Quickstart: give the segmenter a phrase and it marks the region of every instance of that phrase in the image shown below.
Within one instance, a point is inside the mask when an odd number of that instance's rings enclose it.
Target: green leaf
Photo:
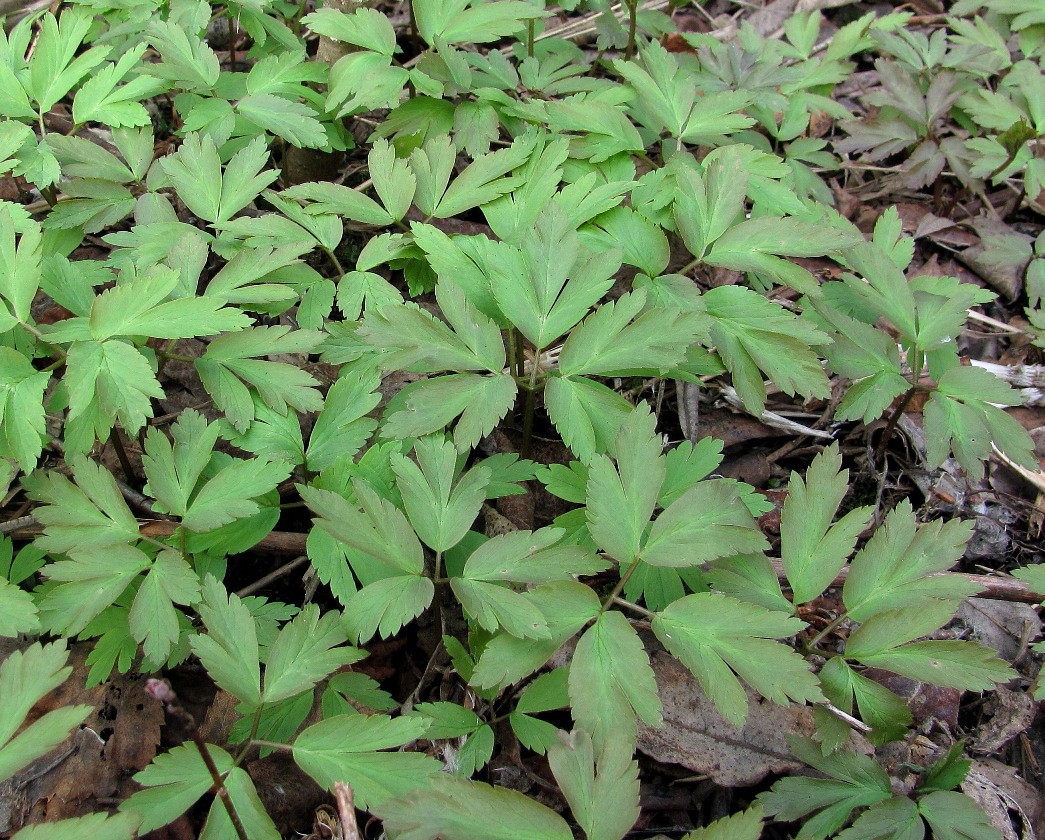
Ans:
[[[412,575],[400,575],[381,579],[364,587],[348,599],[345,611],[345,622],[352,636],[361,643],[367,641],[378,633],[383,639],[393,636],[407,623],[418,616],[431,604],[434,594],[434,585],[430,578]]]
[[[502,312],[536,348],[543,349],[579,322],[587,312],[612,286],[612,277],[620,264],[618,251],[584,252],[576,231],[563,211],[553,204],[544,210],[533,227],[524,234],[514,271],[522,274],[522,278],[509,276],[493,284],[493,293]],[[494,270],[508,272],[508,266],[492,266]]]
[[[252,709],[256,708],[262,700],[259,651],[255,619],[245,604],[237,595],[227,592],[215,578],[208,576],[202,587],[203,600],[197,610],[208,631],[208,635],[195,636],[190,641],[193,652],[198,656],[212,679],[221,687]]]
[[[740,500],[737,484],[721,479],[704,480],[683,494],[663,511],[654,522],[640,554],[642,560],[654,566],[679,567],[697,566],[720,557],[758,552],[768,548],[768,543],[758,527],[756,521]]]
[[[34,469],[42,449],[45,430],[44,395],[50,380],[50,373],[43,371],[38,371],[27,358],[17,351],[7,347],[0,347],[0,455],[13,459],[24,472],[29,473]]]
[[[224,306],[223,300],[205,295],[166,300],[175,290],[179,282],[179,274],[173,270],[158,268],[149,273],[119,284],[105,291],[94,299],[89,318],[91,336],[98,341],[104,341],[114,336],[144,336],[167,339],[189,338],[245,329],[250,326],[250,319],[238,309]]]
[[[16,833],[11,840],[47,840],[55,836],[56,830],[64,840],[96,840],[101,837],[107,840],[133,840],[138,836],[141,819],[137,814],[129,813],[108,814],[101,812],[78,817],[27,826]]]
[[[248,836],[260,840],[279,840],[280,835],[259,796],[252,779],[245,769],[238,767],[233,767],[224,778],[226,790]],[[235,830],[224,804],[216,796],[211,805],[206,822],[199,836],[201,840],[224,840],[235,835]]]
[[[23,633],[29,633],[39,630],[38,608],[31,595],[0,575],[0,637],[14,638]],[[7,550],[10,550],[10,543],[6,542]]]
[[[856,672],[840,656],[830,660],[820,672],[820,681],[826,696],[837,707],[849,713],[853,711],[854,700],[862,720],[875,729],[869,736],[873,743],[883,743],[902,738],[913,721],[912,715],[905,701],[882,685]]]
[[[639,556],[643,535],[653,513],[666,471],[666,460],[661,457],[662,444],[655,431],[656,419],[646,406],[634,409],[621,426],[616,439],[616,467],[606,455],[595,455],[589,466],[586,493],[587,502],[586,515],[591,536],[605,552],[624,567]]]
[[[1021,401],[1018,393],[988,371],[975,367],[957,366],[943,374],[924,411],[928,463],[931,468],[941,465],[949,452],[953,452],[958,461],[975,481],[984,476],[983,462],[990,457],[992,443],[1022,466],[1032,468],[1037,464],[1033,454],[1033,443],[1023,427],[996,405],[1017,405]]]
[[[80,47],[92,26],[92,17],[86,10],[75,9],[66,11],[57,19],[50,11],[41,18],[39,33],[30,57],[27,79],[32,97],[38,105],[40,114],[46,113],[94,68],[104,60],[111,48],[107,46],[93,46],[77,55]]]
[[[171,21],[152,20],[147,31],[148,41],[160,54],[163,60],[161,64],[149,65],[155,74],[176,83],[179,88],[195,91],[205,91],[214,87],[220,77],[220,66],[217,56],[197,35],[188,33],[179,23]]]
[[[513,377],[508,374],[499,374],[491,377],[470,373],[462,373],[428,379],[408,384],[389,402],[383,431],[389,438],[402,439],[427,435],[445,428],[458,418],[453,434],[454,445],[461,452],[469,451],[494,429],[515,403],[518,387]]]
[[[146,49],[146,44],[139,44],[122,55],[116,64],[107,64],[91,76],[78,90],[73,100],[73,122],[78,125],[93,122],[101,123],[112,128],[151,126],[151,119],[142,101],[163,92],[167,87],[165,83],[147,74],[136,75],[127,83],[117,87],[136,68],[141,66],[140,60]]]
[[[849,470],[841,470],[841,456],[837,445],[833,445],[814,459],[807,472],[805,481],[796,473],[792,471],[781,519],[781,558],[796,604],[807,603],[820,595],[831,584],[855,546],[857,538],[869,522],[873,511],[873,507],[863,507],[851,511],[832,526],[832,521],[848,489]]]
[[[387,716],[354,714],[329,718],[305,729],[293,742],[294,761],[323,787],[332,790],[336,782],[345,782],[352,786],[358,807],[368,809],[427,785],[440,768],[440,764],[425,754],[413,752],[379,752],[403,746],[424,735],[428,724],[421,716],[406,716],[393,719]]]
[[[763,812],[761,807],[754,805],[747,810],[722,818],[711,823],[707,826],[687,834],[683,840],[758,840],[762,836],[763,820]]]
[[[65,740],[72,729],[82,722],[93,709],[89,706],[66,706],[47,712],[19,732],[28,714],[38,701],[65,681],[73,670],[66,665],[68,656],[64,641],[43,645],[37,642],[22,651],[14,650],[0,665],[0,693],[5,698],[0,711],[0,780],[6,780],[38,758],[49,752]]]
[[[139,539],[138,523],[119,490],[111,473],[100,465],[81,456],[75,455],[68,458],[76,484],[56,471],[37,472],[23,479],[23,485],[33,499],[47,503],[33,512],[44,528],[44,534],[36,539],[36,546],[46,551],[59,554],[94,548],[104,548],[128,543]]]
[[[182,519],[183,526],[194,532],[211,531],[237,520],[255,515],[260,509],[257,498],[273,490],[291,474],[291,467],[285,462],[256,458],[248,460],[233,460],[221,469],[201,487],[188,506]]]
[[[451,587],[461,604],[466,615],[480,626],[493,633],[500,629],[516,637],[545,639],[550,635],[544,617],[540,610],[523,595],[512,590],[499,583],[493,583],[454,576],[451,580]]]
[[[633,410],[632,404],[622,396],[604,385],[582,377],[573,379],[553,375],[547,381],[544,397],[547,410],[553,423],[570,449],[581,461],[589,462],[596,453],[610,450],[621,426]]]
[[[597,763],[591,735],[581,730],[574,730],[548,749],[548,759],[552,772],[578,823],[583,829],[588,840],[621,840],[631,829],[639,817],[639,787],[638,764],[632,760],[633,752],[628,742],[610,739],[599,754]]]
[[[362,192],[342,185],[324,182],[311,182],[292,187],[282,192],[283,197],[316,202],[308,208],[308,212],[317,214],[342,216],[352,221],[375,225],[388,225],[394,223],[388,213],[376,202]]]
[[[537,134],[532,132],[517,138],[510,147],[481,156],[475,160],[461,172],[439,197],[434,207],[427,208],[422,205],[421,173],[417,173],[418,187],[417,205],[425,214],[439,218],[449,218],[490,202],[511,191],[521,183],[520,179],[512,177],[503,177],[509,172],[522,166],[529,158],[535,147]],[[483,6],[497,5],[500,0],[496,0]],[[417,158],[412,156],[411,163],[416,167]]]
[[[967,796],[956,792],[936,791],[918,800],[918,811],[929,825],[936,840],[1000,840],[1002,833],[992,825],[990,820],[977,803]]]
[[[69,391],[69,410],[68,421],[78,420],[101,425],[90,430],[103,434],[118,420],[125,432],[136,434],[154,414],[150,399],[163,399],[164,393],[147,358],[133,345],[122,340],[102,341],[76,341],[70,349],[67,358],[67,375],[63,380]]]
[[[334,8],[321,8],[301,19],[315,33],[368,50],[391,56],[397,51],[395,32],[388,18],[375,9],[363,7],[354,10],[350,15]]]
[[[190,605],[195,602],[200,591],[199,577],[193,569],[177,552],[165,550],[158,554],[137,592],[128,615],[130,631],[134,639],[143,645],[144,654],[153,662],[164,662],[180,636],[179,613],[173,604]]]
[[[319,516],[315,523],[335,538],[387,567],[389,574],[421,575],[424,568],[423,548],[404,513],[390,502],[381,498],[364,482],[357,480],[353,487],[362,510],[352,505],[342,496],[330,491],[299,485],[298,489],[309,508]]]
[[[903,500],[886,518],[883,524],[854,558],[843,589],[843,601],[852,619],[861,622],[886,609],[898,609],[919,604],[930,605],[937,601],[956,602],[977,592],[976,587],[960,578],[936,574],[951,568],[960,558],[972,533],[972,522],[954,520],[947,522],[936,520],[917,526],[910,501]]]
[[[317,472],[330,466],[340,457],[352,457],[364,446],[377,424],[373,419],[366,416],[380,402],[380,394],[376,391],[380,380],[376,372],[347,371],[331,386],[326,395],[323,409],[317,417],[310,436],[306,456],[309,468]]]
[[[854,809],[874,805],[892,798],[890,780],[884,769],[872,758],[839,750],[825,757],[818,744],[806,738],[790,738],[791,747],[797,758],[830,778],[789,777],[776,782],[770,792],[759,795],[757,801],[768,815],[787,822],[796,821],[816,812],[815,816],[805,821],[797,836],[803,840],[821,840],[842,827]]]
[[[743,159],[736,147],[726,146],[706,162],[703,173],[685,166],[679,169],[679,186],[673,207],[673,217],[679,233],[691,254],[702,260],[710,246],[729,229],[742,214],[748,186],[748,176]]]
[[[633,746],[637,737],[637,717],[650,726],[661,726],[661,705],[654,676],[648,657],[636,632],[620,612],[609,611],[602,613],[577,643],[569,673],[569,691],[574,718],[580,727],[591,732],[596,749],[602,750],[612,740]]]
[[[918,811],[918,806],[910,799],[903,797],[895,797],[872,806],[860,815],[851,827],[837,835],[838,840],[923,840],[925,833],[924,825]]]
[[[11,209],[6,205],[0,205],[0,273],[5,278],[0,293],[10,303],[14,316],[23,323],[29,322],[31,317],[31,305],[37,293],[41,277],[42,243],[42,231],[40,225],[34,222],[16,230],[15,220]],[[16,233],[20,235],[16,243]]]
[[[186,512],[193,492],[211,457],[219,432],[218,424],[209,424],[204,417],[193,409],[186,409],[171,427],[173,443],[158,429],[152,428],[147,431],[142,461],[148,482],[145,491],[161,504],[160,511],[181,516]]]
[[[76,550],[72,559],[50,563],[41,572],[58,584],[47,591],[40,604],[42,622],[55,632],[63,632],[70,635],[80,632],[107,607],[114,603],[136,577],[150,566],[149,558],[139,549],[123,544]]]
[[[642,289],[601,306],[570,333],[559,355],[559,369],[562,376],[593,375],[608,377],[626,375],[631,371],[644,370],[667,372],[683,363],[687,348],[703,334],[703,318],[679,311],[653,307],[645,309],[646,295]]]
[[[493,321],[478,311],[455,284],[439,282],[436,286],[436,298],[441,310],[449,322],[449,326],[414,304],[389,304],[368,312],[358,335],[373,346],[391,352],[382,362],[387,367],[418,372],[468,371],[473,370],[500,374],[505,364],[505,352],[499,329]]]
[[[766,391],[759,371],[763,371],[778,388],[791,395],[798,393],[806,397],[828,397],[829,391],[828,382],[819,359],[810,347],[828,342],[827,336],[808,323],[751,290],[740,286],[721,286],[703,294],[707,310],[712,319],[711,334],[715,346],[733,377],[733,384],[748,410],[759,415],[764,410]]]
[[[339,647],[347,638],[337,612],[328,612],[320,617],[318,605],[309,604],[287,624],[283,626],[269,650],[267,655],[262,702],[273,703],[312,689],[317,683],[339,668],[365,657],[364,652],[352,647]]]
[[[226,222],[251,202],[279,176],[276,170],[262,171],[269,158],[264,137],[257,137],[233,156],[222,174],[220,159],[213,138],[192,131],[185,138],[178,151],[161,159],[160,164],[168,178],[190,211],[205,221],[216,223]]]
[[[402,455],[392,454],[391,462],[408,517],[420,537],[428,546],[437,551],[444,551],[456,545],[470,528],[478,515],[486,497],[485,491],[492,475],[486,467],[475,467],[456,479],[457,452],[452,443],[439,435],[419,439],[414,447],[417,463]]]
[[[823,700],[818,683],[804,659],[788,646],[775,640],[794,636],[805,623],[784,613],[773,611],[723,595],[699,593],[680,598],[657,615],[653,622],[653,631],[668,650],[691,670],[720,713],[737,727],[742,727],[748,712],[747,696],[740,679],[766,698],[778,704]]]
[[[521,639],[505,634],[498,635],[486,645],[470,679],[471,684],[481,689],[502,689],[530,675],[544,665],[561,646],[597,615],[601,605],[591,587],[574,581],[557,581],[534,588],[524,593],[542,612],[551,634],[549,639]]]
[[[242,98],[236,104],[236,112],[261,129],[277,136],[300,148],[318,148],[326,146],[329,142],[326,130],[317,117],[316,112],[310,105],[298,102],[270,93],[255,93]]]
[[[537,531],[520,530],[494,536],[472,552],[465,564],[463,576],[471,580],[504,581],[539,584],[568,579],[575,575],[591,575],[608,568],[608,563],[580,545],[554,545],[565,535],[561,528],[544,528]]]
[[[319,382],[302,368],[288,363],[263,360],[259,357],[275,354],[311,353],[321,344],[325,336],[321,332],[309,330],[291,330],[285,326],[259,327],[219,336],[210,342],[205,353],[195,361],[195,367],[208,393],[238,431],[245,432],[254,416],[253,401],[246,383],[253,387],[268,407],[281,414],[286,414],[289,406],[300,412],[316,412],[322,407],[322,399],[317,389]]]
[[[428,45],[436,45],[437,39],[448,44],[459,43],[484,43],[514,34],[522,28],[526,20],[542,17],[544,13],[530,4],[516,0],[500,0],[473,4],[467,0],[417,0],[415,12],[418,32]]]
[[[412,203],[416,186],[416,178],[405,160],[397,158],[395,149],[383,139],[378,139],[372,147],[368,157],[368,167],[381,203],[394,221],[400,221],[404,218]]]
[[[572,840],[573,835],[565,820],[549,808],[516,791],[437,774],[425,787],[402,799],[386,800],[375,807],[374,812],[382,819],[385,830],[399,840],[473,840],[478,836],[492,840]]]

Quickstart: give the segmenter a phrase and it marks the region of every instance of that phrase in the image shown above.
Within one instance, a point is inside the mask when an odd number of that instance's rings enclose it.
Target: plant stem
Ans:
[[[527,37],[526,44],[527,56],[531,58],[534,57],[535,35],[535,22],[532,18],[527,21]]]
[[[625,60],[629,60],[634,56],[636,44],[638,0],[630,0],[630,3],[626,0],[629,16],[628,40],[625,52]]]
[[[828,635],[842,624],[848,617],[846,612],[843,612],[830,622],[809,641],[806,646],[808,648],[813,648]]]
[[[540,348],[535,348],[528,382],[524,413],[523,439],[520,453],[522,458],[528,458],[531,451],[532,437],[535,409],[535,400],[538,374],[539,370]]]
[[[872,460],[875,464],[880,460],[894,432],[900,418],[918,389],[912,386],[904,395],[891,414],[888,420],[881,439],[875,450]]]
[[[249,734],[243,746],[237,755],[234,761],[234,766],[239,766],[245,758],[252,746],[259,727],[264,705],[262,702],[258,706],[252,718]]]
[[[603,602],[598,614],[600,616],[605,612],[609,605],[615,601],[624,587],[639,565],[640,559],[636,558],[629,566],[607,598]]]
[[[118,427],[114,426],[110,431],[109,440],[114,449],[122,469],[126,481],[131,483],[134,479],[134,473],[129,460],[126,450],[120,437]]]
[[[329,259],[337,272],[339,276],[339,279],[345,275],[345,270],[333,250],[322,246],[320,246],[321,249]]]
[[[652,620],[657,617],[655,613],[637,604],[616,596],[613,599],[613,603],[634,611]]]

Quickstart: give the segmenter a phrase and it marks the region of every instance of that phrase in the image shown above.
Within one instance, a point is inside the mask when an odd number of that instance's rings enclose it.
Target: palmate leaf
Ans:
[[[336,782],[345,782],[351,785],[359,807],[368,809],[382,804],[394,797],[403,796],[428,785],[440,768],[439,762],[420,752],[381,752],[403,746],[424,735],[429,723],[420,716],[405,716],[394,719],[384,715],[351,714],[329,718],[306,729],[293,741],[293,754],[295,762],[323,787],[332,790]]]
[[[596,749],[601,750],[613,739],[633,747],[637,737],[637,718],[652,727],[662,724],[662,709],[653,672],[648,657],[636,632],[620,612],[608,611],[602,613],[578,641],[570,667],[569,690],[574,718],[579,726],[591,733]]]
[[[64,641],[43,645],[37,642],[23,651],[15,650],[0,664],[0,693],[5,698],[0,713],[0,780],[6,780],[40,756],[44,755],[65,740],[71,729],[81,723],[93,709],[89,706],[67,706],[50,711],[19,732],[29,712],[38,701],[65,681],[73,670],[67,665],[68,653]]]
[[[816,679],[803,658],[788,646],[775,640],[795,635],[804,626],[803,622],[784,613],[772,611],[719,594],[699,593],[681,598],[659,613],[653,621],[653,630],[665,647],[692,671],[721,714],[739,728],[744,724],[748,709],[747,696],[738,676],[763,696],[782,706],[790,702],[818,701],[824,699]]]
[[[384,829],[399,840],[471,840],[478,836],[494,840],[572,840],[573,835],[566,821],[551,809],[516,791],[439,774],[431,779],[425,788],[405,797],[381,802],[373,810],[382,820]]]
[[[814,459],[803,479],[792,471],[781,519],[781,558],[796,603],[806,603],[817,597],[827,588],[844,565],[859,536],[870,520],[874,508],[865,507],[852,510],[832,526],[832,521],[848,488],[848,470],[841,470],[841,458],[837,445],[833,445]]]
[[[638,764],[633,759],[633,751],[626,741],[610,739],[596,759],[592,737],[582,730],[574,730],[548,749],[548,760],[554,776],[576,819],[589,840],[620,840],[628,833],[639,817],[639,787]]]

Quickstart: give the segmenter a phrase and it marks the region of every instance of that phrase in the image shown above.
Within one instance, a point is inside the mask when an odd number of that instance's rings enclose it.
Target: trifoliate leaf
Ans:
[[[823,700],[816,678],[803,658],[788,646],[775,640],[795,635],[805,625],[799,619],[719,594],[698,593],[680,599],[658,614],[653,621],[653,630],[665,647],[692,671],[721,714],[739,728],[744,724],[748,709],[747,695],[738,676],[759,693],[777,704]]]
[[[36,642],[23,651],[15,650],[0,664],[0,693],[5,698],[0,713],[0,780],[6,780],[36,759],[49,752],[66,739],[72,729],[82,722],[93,709],[89,706],[66,706],[47,712],[28,726],[21,730],[27,715],[37,702],[67,679],[72,669],[66,665],[68,654],[64,641],[45,645]]]
[[[337,612],[328,612],[320,617],[317,605],[309,604],[280,630],[267,655],[262,701],[266,703],[277,702],[309,690],[335,670],[363,658],[364,652],[354,648],[340,646],[347,638]]]
[[[659,726],[662,722],[661,705],[653,672],[646,652],[636,632],[621,612],[609,611],[603,613],[578,641],[570,669],[569,690],[574,718],[580,727],[591,732],[596,748],[600,750],[612,739],[634,746],[637,736],[637,717],[649,726]]]
[[[832,526],[832,521],[848,488],[848,470],[841,470],[841,458],[837,445],[833,445],[814,459],[803,480],[797,473],[792,472],[781,518],[781,558],[796,603],[806,603],[817,597],[827,588],[844,565],[860,534],[869,522],[873,509],[865,507],[851,511]]]
[[[336,782],[347,782],[352,788],[359,807],[368,809],[427,785],[440,768],[439,763],[421,752],[379,752],[403,746],[423,736],[428,724],[421,716],[392,718],[382,715],[340,715],[324,720],[304,730],[293,742],[294,761],[323,787],[331,791]]]
[[[865,546],[854,558],[843,589],[843,600],[851,618],[856,621],[863,621],[884,609],[898,609],[917,604],[938,601],[956,602],[975,593],[977,588],[961,579],[937,574],[952,567],[962,555],[972,532],[972,523],[956,520],[945,522],[937,520],[917,526],[910,502],[903,500],[889,515]]]
[[[588,840],[621,840],[631,829],[639,817],[639,789],[638,764],[633,759],[633,750],[625,740],[609,739],[596,759],[591,735],[581,730],[574,730],[548,749],[548,759],[552,772],[578,823],[583,829]]]
[[[374,812],[382,819],[385,830],[400,840],[471,840],[478,836],[493,840],[516,840],[524,837],[528,840],[572,840],[573,835],[565,820],[549,808],[514,790],[439,775],[432,778],[425,787],[402,799],[386,800],[375,807]]]

